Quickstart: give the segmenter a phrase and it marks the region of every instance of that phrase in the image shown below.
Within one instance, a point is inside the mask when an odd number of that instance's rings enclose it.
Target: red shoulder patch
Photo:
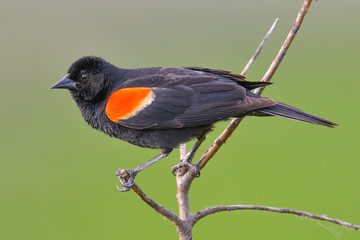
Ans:
[[[118,90],[111,94],[107,102],[105,110],[107,117],[112,121],[117,123],[121,120],[127,119],[134,116],[139,112],[152,103],[155,98],[154,92],[149,88],[135,87],[130,88],[126,88]]]

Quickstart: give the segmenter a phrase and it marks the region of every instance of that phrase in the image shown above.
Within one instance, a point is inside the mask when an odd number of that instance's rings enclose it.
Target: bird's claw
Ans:
[[[172,167],[172,173],[176,176],[178,173],[179,172],[182,177],[185,173],[191,171],[195,178],[196,177],[200,177],[200,167],[197,165],[192,163],[192,162],[184,160],[181,160],[178,165]]]
[[[133,170],[129,170],[120,168],[120,169],[117,170],[116,175],[117,175],[120,182],[123,187],[124,188],[119,187],[118,185],[116,186],[119,191],[124,192],[129,191],[135,183],[134,180],[136,174]]]

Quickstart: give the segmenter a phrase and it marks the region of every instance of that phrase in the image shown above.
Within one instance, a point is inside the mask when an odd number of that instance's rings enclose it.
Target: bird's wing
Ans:
[[[229,71],[217,69],[208,68],[204,67],[185,67],[185,69],[188,69],[201,72],[216,74],[216,75],[230,79],[237,82],[237,83],[246,88],[249,90],[255,89],[259,87],[267,86],[272,84],[272,82],[254,81],[247,81],[245,80],[245,76],[238,74],[233,73]]]
[[[206,125],[238,115],[242,113],[252,111],[258,109],[275,105],[276,101],[267,98],[251,97],[246,94],[247,90],[243,87],[232,81],[224,81],[220,80],[215,77],[203,76],[189,76],[185,75],[170,79],[168,76],[148,76],[154,81],[147,81],[143,79],[133,80],[131,85],[128,80],[124,86],[110,95],[106,105],[106,115],[112,121],[124,126],[135,129],[159,129],[180,128]]]

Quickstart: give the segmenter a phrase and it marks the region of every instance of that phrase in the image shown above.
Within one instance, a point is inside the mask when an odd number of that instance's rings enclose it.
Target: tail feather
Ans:
[[[294,107],[281,103],[279,103],[274,106],[269,107],[257,110],[256,112],[260,115],[262,114],[271,115],[277,116],[294,120],[308,123],[312,124],[321,125],[329,127],[333,127],[337,126],[337,124],[322,118],[312,115]]]

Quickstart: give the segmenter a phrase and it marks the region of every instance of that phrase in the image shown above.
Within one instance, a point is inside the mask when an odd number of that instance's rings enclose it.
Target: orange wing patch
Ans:
[[[152,103],[155,98],[154,92],[149,88],[133,87],[135,88],[126,88],[118,90],[111,94],[107,102],[105,111],[108,118],[112,121],[117,123],[119,120],[123,120],[132,117]]]

